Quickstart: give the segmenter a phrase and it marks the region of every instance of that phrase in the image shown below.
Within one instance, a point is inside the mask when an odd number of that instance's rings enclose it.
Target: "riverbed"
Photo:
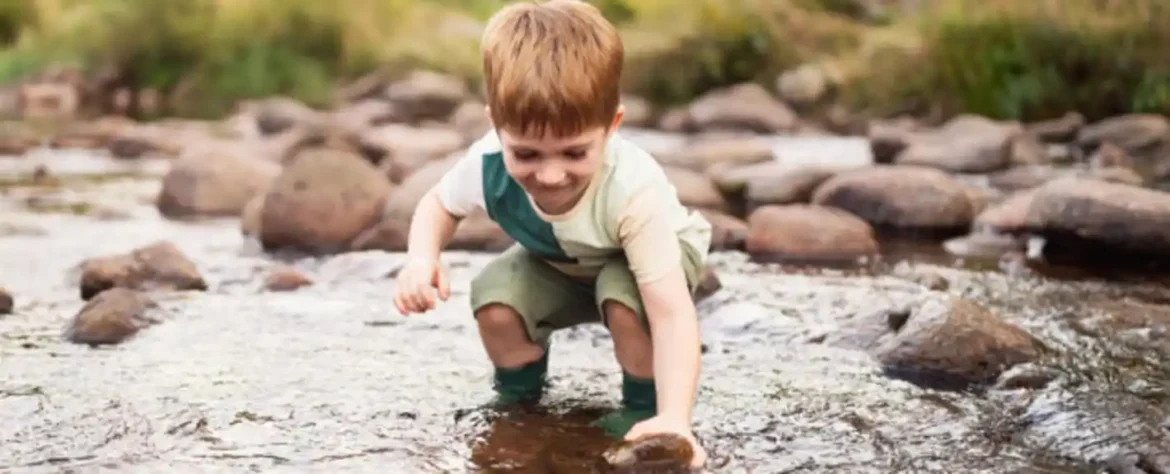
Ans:
[[[267,255],[241,233],[236,219],[177,222],[160,218],[152,205],[166,161],[114,162],[85,151],[38,151],[0,163],[0,285],[16,297],[15,313],[0,317],[0,472],[589,472],[590,455],[606,441],[582,425],[589,414],[618,404],[621,377],[607,333],[597,324],[560,331],[553,339],[547,412],[496,421],[470,409],[490,398],[490,368],[468,308],[468,282],[492,255],[453,251],[444,257],[453,274],[452,298],[432,313],[408,318],[397,314],[390,299],[401,254],[376,251],[317,257]],[[1141,453],[1147,464],[1170,463],[1169,338],[1164,327],[1119,327],[1109,321],[1122,313],[1170,311],[1170,284],[1146,276],[1125,282],[1048,276],[1032,268],[965,262],[937,253],[897,253],[878,264],[855,270],[753,264],[740,252],[718,252],[711,257],[723,288],[699,305],[705,354],[694,429],[710,454],[709,472],[857,472],[1022,473],[1093,472],[1125,452]],[[1056,354],[1021,369],[1045,375],[1046,383],[973,391],[935,390],[887,375],[868,355],[819,343],[852,314],[904,301],[931,291],[943,291],[975,301],[1035,336]],[[196,264],[210,286],[206,292],[169,292],[156,295],[163,321],[119,345],[96,348],[64,342],[60,331],[81,307],[75,266],[85,258],[124,252],[161,240],[171,241]],[[293,292],[269,292],[262,285],[268,269],[279,262],[293,265],[316,283]],[[29,179],[42,164],[58,184]],[[924,274],[948,282],[942,290],[922,284]]]

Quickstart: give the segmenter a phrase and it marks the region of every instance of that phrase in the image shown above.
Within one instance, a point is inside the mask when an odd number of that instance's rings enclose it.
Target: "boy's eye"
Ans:
[[[570,150],[565,152],[566,156],[571,159],[577,160],[585,158],[587,154],[585,150]]]
[[[529,161],[538,158],[539,154],[535,152],[531,151],[523,150],[525,151],[515,151],[514,156],[519,160]]]

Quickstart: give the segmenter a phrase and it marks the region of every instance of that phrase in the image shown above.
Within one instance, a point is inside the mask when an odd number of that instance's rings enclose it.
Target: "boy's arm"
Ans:
[[[477,207],[483,207],[482,179],[482,159],[474,145],[421,199],[412,217],[408,237],[408,256],[425,258],[431,261],[438,259],[441,252],[453,236],[459,222]]]
[[[700,342],[696,312],[682,266],[679,238],[672,228],[666,203],[674,194],[669,191],[651,186],[634,195],[619,217],[618,235],[638,285],[646,315],[650,323],[653,349],[653,363],[660,416],[666,416],[686,427],[690,426],[700,365]]]

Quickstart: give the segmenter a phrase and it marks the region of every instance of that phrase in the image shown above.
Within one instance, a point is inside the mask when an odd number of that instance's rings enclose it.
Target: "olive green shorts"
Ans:
[[[625,258],[616,259],[602,267],[595,281],[591,284],[568,276],[533,255],[518,245],[514,245],[488,264],[471,283],[471,303],[473,312],[489,304],[501,304],[513,308],[524,322],[529,338],[538,345],[547,346],[548,339],[553,331],[583,323],[603,322],[601,304],[610,299],[633,310],[644,328],[649,329],[638,286]],[[690,246],[681,242],[682,266],[692,296],[703,275],[702,257]]]

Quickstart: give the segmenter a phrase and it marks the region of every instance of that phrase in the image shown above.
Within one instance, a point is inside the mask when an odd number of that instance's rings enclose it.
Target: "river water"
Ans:
[[[621,377],[606,331],[594,324],[560,332],[553,339],[547,412],[494,420],[467,410],[489,399],[491,371],[468,309],[468,283],[491,256],[456,251],[444,257],[453,271],[453,298],[433,313],[404,319],[392,307],[393,272],[402,255],[370,251],[320,258],[285,258],[317,283],[289,294],[262,291],[266,270],[278,261],[241,236],[235,219],[180,223],[160,219],[151,205],[165,162],[113,163],[84,152],[55,151],[0,162],[0,283],[17,297],[15,314],[0,317],[0,473],[62,472],[469,472],[584,473],[606,440],[583,425],[589,415],[618,403]],[[1024,268],[1009,271],[959,264],[937,255],[919,262],[905,255],[867,272],[755,265],[736,253],[718,253],[711,258],[724,287],[699,306],[705,350],[695,429],[710,454],[709,472],[859,472],[1020,473],[1093,472],[1117,453],[1136,449],[1157,463],[1170,448],[1166,330],[1146,327],[1113,330],[1107,317],[1134,311],[1159,312],[1170,302],[1170,287],[1159,281],[1058,280]],[[932,390],[884,375],[878,364],[862,353],[817,344],[849,314],[928,292],[915,278],[925,273],[945,278],[949,292],[975,300],[1032,333],[1057,353],[1030,368],[1054,376],[1045,388],[964,392]],[[162,239],[171,240],[197,264],[210,285],[207,292],[158,294],[160,323],[117,346],[94,348],[63,342],[60,330],[82,305],[75,266],[84,258],[127,251]],[[39,164],[70,184],[57,189],[15,186]]]

